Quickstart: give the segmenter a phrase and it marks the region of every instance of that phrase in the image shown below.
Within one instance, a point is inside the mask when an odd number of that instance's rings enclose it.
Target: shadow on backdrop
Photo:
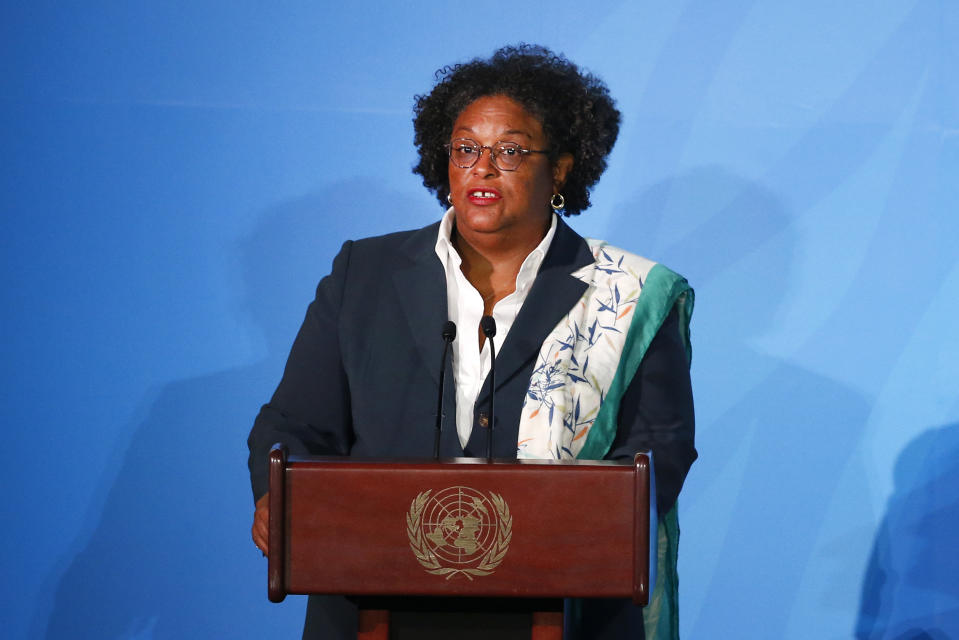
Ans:
[[[793,215],[776,195],[764,187],[717,166],[703,166],[648,187],[617,210],[629,213],[611,223],[610,236],[685,274],[698,292],[693,324],[693,365],[697,397],[709,398],[717,413],[707,416],[698,405],[697,448],[700,453],[680,502],[685,514],[710,490],[709,519],[716,528],[710,537],[711,551],[697,550],[698,555],[713,553],[715,564],[709,584],[702,586],[706,605],[696,619],[690,619],[691,637],[735,637],[743,631],[735,597],[749,602],[751,609],[784,612],[763,621],[763,637],[785,637],[789,615],[824,521],[826,505],[839,483],[839,473],[852,457],[869,413],[866,399],[851,387],[755,349],[755,339],[774,325],[776,313],[789,291],[796,241],[791,225]],[[748,583],[746,590],[731,587]]]
[[[883,638],[902,640],[946,640],[959,637],[959,554],[956,549],[959,538],[959,423],[927,430],[909,443],[898,457],[894,471],[894,489],[875,539],[863,585],[856,635],[857,640],[876,640]]]
[[[827,628],[830,622],[801,621],[808,599],[845,600],[859,587],[862,572],[855,543],[836,533],[843,525],[874,521],[867,503],[852,496],[868,494],[867,474],[857,473],[855,457],[870,411],[868,398],[850,386],[758,349],[756,339],[775,326],[777,313],[797,277],[829,287],[828,274],[792,274],[797,240],[792,223],[822,204],[866,165],[915,101],[918,117],[927,116],[936,95],[923,92],[937,22],[934,5],[919,2],[815,123],[801,123],[797,141],[764,169],[763,184],[734,175],[720,166],[701,167],[661,180],[626,201],[608,235],[640,252],[684,273],[698,292],[693,328],[695,394],[712,405],[698,404],[697,447],[700,453],[680,502],[685,513],[710,526],[709,534],[697,535],[697,567],[699,612],[684,619],[684,631],[692,637],[741,637],[758,632],[764,637],[810,637],[809,628]],[[860,331],[859,318],[848,305],[838,305],[799,348],[799,355],[842,345],[846,331]],[[676,159],[690,144],[689,126],[671,127],[653,118],[639,123],[646,148],[675,149]],[[914,315],[883,316],[882,327],[891,333],[882,355],[892,363],[915,325]],[[855,284],[868,287],[884,273],[888,252],[870,252]],[[878,229],[898,248],[897,217],[883,215]],[[910,297],[920,304],[933,293],[938,280],[930,276],[927,286],[909,285]],[[907,169],[915,164],[905,160],[897,177],[905,185],[917,182]],[[746,603],[759,616],[746,628],[740,614]],[[815,587],[803,586],[811,567],[822,576]],[[679,166],[679,160],[666,156],[667,166]],[[933,250],[928,261],[942,262]],[[842,299],[860,302],[853,293]],[[663,157],[647,160],[661,166]]]
[[[391,214],[381,206],[389,202],[391,211],[421,211],[424,205],[363,179],[333,185],[315,194],[265,212],[239,248],[239,268],[244,277],[242,303],[265,338],[267,356],[253,364],[167,384],[144,402],[146,418],[124,430],[132,435],[128,447],[115,454],[116,465],[104,471],[102,510],[91,514],[84,530],[92,531],[48,577],[31,627],[31,637],[55,640],[137,638],[169,639],[262,637],[266,634],[298,638],[306,599],[292,598],[282,605],[271,605],[266,598],[266,562],[249,538],[253,506],[246,467],[246,436],[260,404],[268,400],[278,380],[290,345],[319,278],[327,273],[350,223],[330,224],[331,216],[355,211],[356,229],[376,227],[372,219]],[[439,216],[438,207],[423,214]]]

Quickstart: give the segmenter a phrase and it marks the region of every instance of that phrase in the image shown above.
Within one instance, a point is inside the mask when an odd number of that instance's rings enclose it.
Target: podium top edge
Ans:
[[[544,466],[561,467],[610,467],[633,468],[635,462],[631,459],[613,460],[557,460],[535,459],[495,459],[491,462],[484,458],[457,457],[453,458],[443,458],[437,461],[431,458],[386,458],[366,457],[290,455],[287,464],[358,465],[366,466],[373,465],[393,466],[393,465],[426,467],[433,468],[457,465],[504,467],[540,467]]]

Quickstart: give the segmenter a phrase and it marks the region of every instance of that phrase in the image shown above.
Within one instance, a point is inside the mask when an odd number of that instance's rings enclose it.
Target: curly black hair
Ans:
[[[562,55],[538,45],[521,44],[500,48],[487,60],[477,58],[465,63],[442,68],[436,72],[436,84],[429,94],[416,96],[414,110],[414,141],[419,154],[419,162],[412,171],[422,176],[424,184],[445,208],[449,192],[448,169],[448,153],[444,146],[449,142],[455,120],[466,107],[478,98],[494,95],[504,95],[516,101],[541,122],[555,161],[561,153],[571,153],[575,161],[563,189],[566,216],[578,214],[590,206],[589,189],[597,182],[607,166],[606,159],[618,136],[620,115],[603,81],[589,73],[585,73]]]

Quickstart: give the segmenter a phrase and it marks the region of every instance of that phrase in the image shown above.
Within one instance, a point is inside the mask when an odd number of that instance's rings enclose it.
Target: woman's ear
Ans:
[[[553,178],[554,192],[559,193],[565,184],[567,177],[572,169],[574,161],[573,155],[569,153],[562,153],[557,159],[553,166]]]

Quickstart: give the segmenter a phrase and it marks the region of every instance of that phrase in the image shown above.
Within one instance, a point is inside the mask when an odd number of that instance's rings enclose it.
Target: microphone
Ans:
[[[490,348],[490,390],[488,419],[487,446],[487,461],[492,463],[493,457],[494,402],[495,390],[495,345],[493,339],[496,333],[496,324],[494,318],[490,315],[484,315],[481,319],[480,325],[482,330],[488,341]]]
[[[449,348],[456,336],[456,326],[454,322],[447,320],[443,326],[442,333],[442,338],[444,341],[444,345],[440,370],[438,403],[434,441],[434,460],[438,460],[439,456],[442,422],[444,415],[444,393],[445,375],[447,367],[447,359]]]

